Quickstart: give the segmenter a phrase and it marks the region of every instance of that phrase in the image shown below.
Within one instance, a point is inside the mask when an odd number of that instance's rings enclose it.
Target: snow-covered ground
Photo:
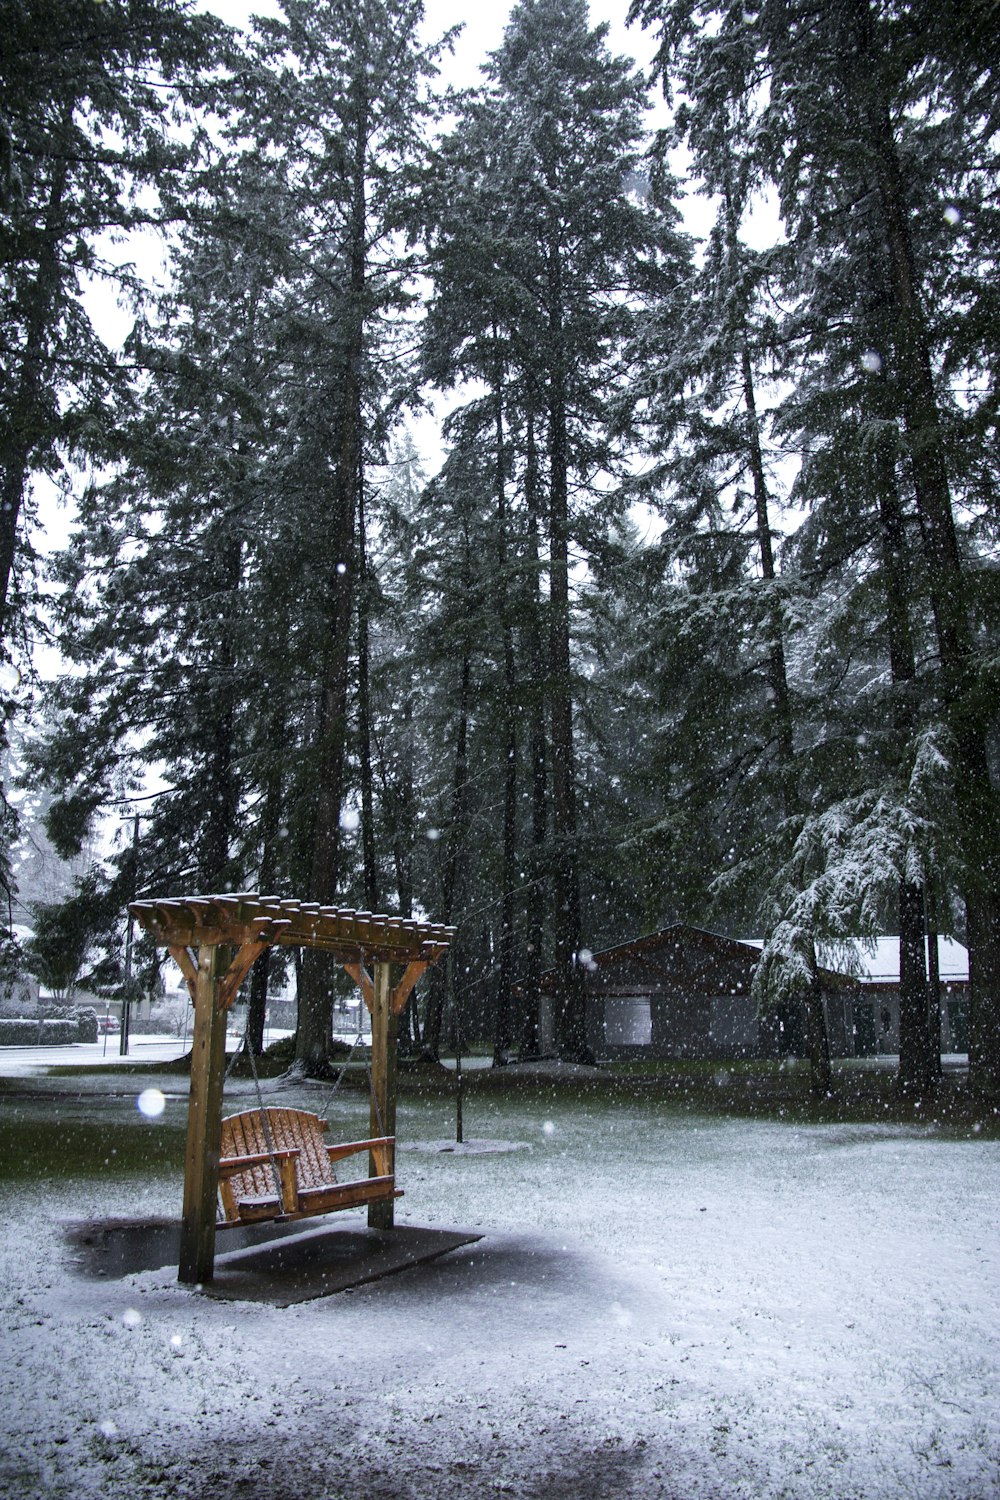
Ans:
[[[564,1500],[627,1496],[669,1499],[988,1500],[1000,1494],[1000,1316],[998,1312],[1000,1143],[913,1127],[787,1126],[665,1113],[653,1104],[558,1101],[542,1082],[536,1097],[467,1099],[466,1135],[520,1150],[429,1150],[451,1134],[447,1099],[400,1102],[400,1222],[475,1229],[484,1239],[441,1260],[353,1291],[287,1308],[218,1301],[178,1288],[169,1269],[106,1282],[81,1279],[68,1262],[59,1222],[88,1216],[177,1212],[181,1183],[160,1168],[143,1178],[106,1169],[91,1180],[5,1186],[0,1275],[4,1351],[0,1369],[0,1496],[273,1498],[277,1500],[391,1500],[506,1495]],[[132,1109],[103,1076],[92,1100],[67,1092],[58,1107],[63,1120]],[[329,1106],[334,1136],[358,1131],[361,1101],[337,1095]],[[0,1111],[53,1111],[53,1098],[0,1096]],[[326,1091],[304,1087],[281,1099],[324,1108]],[[186,1102],[170,1093],[165,1121],[182,1123]]]
[[[51,1067],[91,1069],[98,1066],[116,1065],[126,1060],[120,1054],[120,1034],[108,1032],[93,1043],[76,1043],[54,1046],[0,1047],[0,1076],[26,1076],[45,1072]],[[178,1038],[167,1034],[131,1032],[127,1062],[142,1064],[172,1061],[191,1049],[191,1037]],[[232,1053],[240,1046],[241,1036],[234,1032],[227,1036],[227,1052]],[[282,1030],[269,1030],[266,1041],[272,1042],[291,1034]]]
[[[0,1072],[5,1076],[25,1076],[44,1072],[51,1067],[77,1067],[87,1069],[104,1065],[116,1065],[124,1061],[120,1054],[120,1035],[108,1032],[93,1043],[75,1043],[57,1046],[0,1047]],[[149,1063],[165,1062],[177,1058],[190,1044],[168,1035],[133,1035],[129,1039],[128,1062]],[[227,1039],[227,1050],[234,1050],[238,1044],[238,1039]]]

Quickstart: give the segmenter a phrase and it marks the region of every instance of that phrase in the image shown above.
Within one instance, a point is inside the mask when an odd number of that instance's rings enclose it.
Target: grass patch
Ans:
[[[471,1120],[476,1118],[476,1101],[487,1114],[504,1100],[537,1108],[558,1121],[560,1108],[595,1107],[610,1118],[618,1108],[658,1111],[664,1116],[765,1120],[780,1124],[908,1125],[938,1132],[941,1139],[1000,1139],[1000,1102],[971,1094],[963,1074],[947,1074],[932,1097],[918,1101],[901,1097],[894,1072],[882,1067],[835,1064],[831,1094],[819,1100],[810,1094],[808,1066],[800,1062],[662,1062],[614,1064],[587,1074],[540,1076],[513,1068],[471,1070],[463,1076]],[[38,1183],[96,1179],[108,1175],[182,1175],[187,1115],[186,1099],[171,1096],[164,1116],[149,1121],[136,1110],[134,1090],[89,1094],[72,1089],[70,1078],[83,1070],[66,1070],[59,1080],[0,1079],[0,1183]],[[414,1061],[398,1069],[400,1099],[454,1099],[456,1075],[438,1064]],[[346,1070],[343,1092],[368,1095],[367,1064],[356,1059]],[[118,1071],[150,1074],[151,1068],[123,1063]]]
[[[894,1073],[877,1068],[835,1064],[830,1093],[821,1099],[811,1094],[809,1064],[797,1059],[781,1063],[765,1060],[731,1062],[669,1061],[614,1063],[586,1077],[543,1078],[505,1068],[471,1072],[465,1076],[466,1096],[500,1094],[527,1095],[554,1105],[560,1098],[582,1100],[600,1097],[623,1103],[655,1103],[665,1111],[702,1114],[712,1117],[762,1119],[791,1124],[894,1124],[931,1125],[994,1139],[1000,1138],[1000,1100],[986,1099],[969,1090],[963,1076],[946,1075],[932,1094],[919,1100],[901,1095]]]
[[[83,1180],[104,1177],[112,1170],[115,1174],[183,1172],[186,1121],[179,1117],[177,1123],[150,1122],[142,1118],[135,1109],[98,1119],[80,1119],[76,1111],[62,1112],[57,1099],[45,1108],[6,1108],[0,1118],[0,1182]]]

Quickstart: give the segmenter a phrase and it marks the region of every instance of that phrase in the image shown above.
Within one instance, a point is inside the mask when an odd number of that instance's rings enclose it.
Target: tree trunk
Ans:
[[[60,219],[68,174],[68,162],[60,161],[54,169],[46,210],[36,275],[25,297],[23,350],[13,379],[8,380],[4,403],[6,414],[0,425],[0,643],[5,644],[9,637],[8,596],[16,555],[18,526],[31,472],[31,458],[44,431],[45,386],[43,377],[47,345],[47,334],[53,313],[60,271],[57,249]],[[73,109],[72,102],[65,107],[63,125],[69,125]]]
[[[885,596],[890,672],[894,690],[893,723],[896,734],[896,754],[904,764],[908,761],[915,725],[912,691],[916,676],[916,662],[910,616],[911,585],[906,560],[905,522],[896,483],[894,452],[882,444],[875,456],[873,479],[878,494],[881,561]],[[899,1086],[905,1094],[920,1099],[932,1088],[933,1075],[926,975],[923,887],[901,873],[898,890],[898,919],[900,990],[899,1031]]]
[[[794,763],[794,728],[784,646],[783,618],[775,593],[776,571],[770,517],[770,499],[765,470],[749,331],[745,314],[741,309],[738,336],[739,359],[747,421],[747,456],[753,484],[755,529],[762,577],[768,590],[765,611],[767,635],[766,675],[771,696],[775,758],[777,762],[781,811],[786,820],[801,810]],[[818,1096],[826,1096],[831,1082],[829,1041],[823,999],[815,975],[816,961],[814,944],[809,951],[814,977],[805,996],[807,1050],[811,1069],[811,1091]],[[729,165],[727,161],[724,194],[725,230],[732,271],[739,278],[741,270],[742,250],[738,230],[739,215],[734,200]]]
[[[569,458],[562,319],[561,251],[555,243],[548,254],[550,330],[554,351],[549,373],[548,410],[549,426],[550,672],[550,701],[554,866],[553,870],[556,1028],[560,1057],[576,1061],[592,1061],[587,1044],[584,972],[578,961],[581,944],[581,911],[578,860],[578,831],[575,774],[569,578],[569,510],[568,487]]]
[[[923,888],[904,878],[899,886],[899,958],[900,974],[899,997],[899,1085],[903,1094],[918,1100],[926,1096],[934,1086],[928,1022],[928,1000]]]
[[[349,658],[352,617],[359,479],[363,472],[362,364],[364,351],[366,276],[366,183],[368,120],[367,82],[363,56],[356,60],[355,76],[350,91],[355,124],[351,213],[349,225],[350,299],[348,334],[340,390],[329,395],[331,400],[341,399],[339,445],[331,484],[330,527],[332,555],[328,594],[328,642],[320,705],[316,768],[316,798],[308,899],[326,906],[336,903],[349,693]],[[314,949],[303,953],[295,1061],[311,1073],[323,1075],[329,1072],[334,987],[332,961]]]
[[[929,884],[925,889],[925,923],[927,947],[927,968],[929,995],[928,1012],[932,1079],[935,1083],[943,1077],[941,1054],[942,1014],[940,968],[939,960],[937,906],[933,884]]]
[[[394,782],[389,778],[380,752],[379,760],[382,789],[383,818],[387,837],[391,839],[399,914],[409,920],[413,914],[413,853],[415,837],[414,820],[413,749],[413,711],[411,690],[407,689],[403,698],[401,723],[392,725],[397,737],[398,773]],[[420,1050],[422,1035],[420,1019],[420,988],[415,988],[410,995],[399,1023],[399,1040],[401,1047]]]
[[[823,1098],[830,1094],[832,1080],[830,1052],[823,993],[820,985],[815,948],[811,946],[809,956],[809,965],[811,977],[808,989],[804,997],[807,1053],[810,1065],[810,1091],[815,1098]]]
[[[259,894],[272,896],[277,864],[276,857],[282,807],[282,782],[278,751],[284,740],[285,726],[284,706],[279,702],[274,707],[270,722],[267,748],[274,758],[267,774],[260,833],[261,857],[257,887]],[[267,948],[259,957],[251,970],[247,1029],[248,1044],[257,1056],[263,1052],[271,962],[271,949]]]
[[[263,1053],[267,1013],[267,1007],[272,949],[267,947],[255,962],[251,971],[248,1004],[247,1029],[246,1044],[256,1057]]]
[[[748,427],[748,454],[754,493],[756,531],[762,576],[770,589],[767,604],[767,616],[769,633],[768,680],[772,696],[778,761],[781,768],[782,792],[787,817],[791,812],[795,797],[791,781],[794,763],[793,725],[784,648],[782,615],[773,591],[776,574],[770,517],[770,499],[765,472],[752,359],[746,319],[741,317],[740,339],[740,360]],[[727,234],[734,267],[739,267],[741,254],[736,211],[728,181],[725,196]]]
[[[529,401],[526,442],[525,493],[528,522],[527,562],[530,578],[531,596],[527,620],[527,648],[531,682],[529,705],[529,740],[531,795],[531,845],[528,867],[530,877],[527,895],[526,948],[518,1038],[519,1054],[522,1058],[538,1056],[540,1048],[539,1013],[544,955],[544,887],[547,867],[546,842],[548,823],[545,717],[544,603],[541,594],[538,476],[534,410]]]
[[[200,845],[200,884],[205,891],[214,892],[230,889],[233,871],[230,858],[238,819],[239,796],[233,759],[237,728],[237,672],[233,633],[239,605],[243,550],[241,539],[237,534],[222,538],[221,556],[213,560],[213,577],[218,580],[219,594],[224,602],[214,652],[213,666],[219,685],[215,701],[215,733],[211,758],[206,770],[205,802],[208,811]]]
[[[359,479],[358,492],[358,582],[357,586],[358,648],[358,684],[359,748],[361,795],[361,823],[365,904],[370,913],[379,911],[379,901],[374,814],[370,684],[369,628],[370,598],[367,562],[366,529],[363,486]]]
[[[500,917],[497,987],[495,1001],[494,1064],[503,1061],[513,1042],[514,889],[516,881],[517,788],[516,675],[514,642],[509,606],[506,468],[503,414],[502,376],[498,374],[494,396],[495,442],[496,454],[497,558],[496,617],[502,636],[504,699],[501,709],[503,728],[501,743],[504,757]]]

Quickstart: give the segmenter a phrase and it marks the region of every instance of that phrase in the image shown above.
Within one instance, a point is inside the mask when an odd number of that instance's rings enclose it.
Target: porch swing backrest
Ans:
[[[288,1108],[270,1107],[242,1112],[222,1121],[219,1186],[222,1214],[219,1227],[277,1218],[292,1219],[334,1211],[402,1195],[394,1186],[394,1137],[381,1137],[330,1146],[323,1138],[328,1123],[310,1112]],[[333,1170],[333,1162],[369,1152],[375,1174],[339,1182]]]

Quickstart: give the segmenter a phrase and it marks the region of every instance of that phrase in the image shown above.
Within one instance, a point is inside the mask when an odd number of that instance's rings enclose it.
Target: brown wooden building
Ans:
[[[607,1059],[637,1057],[713,1059],[796,1056],[805,1054],[803,1005],[790,1003],[760,1017],[750,990],[762,943],[733,939],[678,923],[661,931],[585,956],[588,1043],[595,1056]],[[860,973],[853,976],[827,968],[819,969],[832,1056],[845,1057],[898,1050],[898,938],[879,938],[875,958],[860,954]],[[961,1050],[965,1039],[960,1026],[962,998],[961,957],[950,953],[961,945],[949,944],[947,961],[942,957],[942,1043],[945,1050]],[[542,1038],[552,1039],[551,1017],[546,1024],[547,994],[555,976],[551,971],[542,978]],[[891,972],[893,950],[896,954],[896,972]]]
[[[760,1021],[750,992],[754,970],[759,959],[759,947],[678,923],[645,937],[585,956],[588,1044],[596,1057],[723,1058],[790,1055],[801,1050],[804,1035],[799,1007],[785,1007],[781,1013]],[[543,975],[543,1040],[545,1032],[545,992],[555,975]]]

